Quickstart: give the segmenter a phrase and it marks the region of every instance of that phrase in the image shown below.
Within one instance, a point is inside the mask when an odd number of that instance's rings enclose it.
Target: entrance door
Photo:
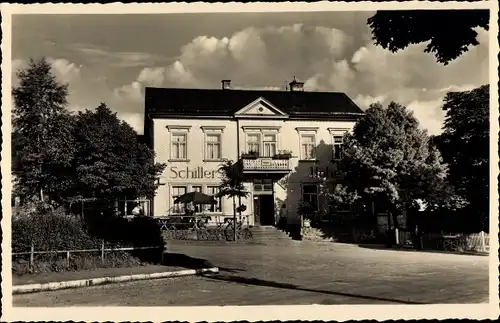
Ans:
[[[260,224],[261,217],[260,216],[260,198],[259,196],[255,196],[253,201],[254,203],[254,208],[253,206],[254,214],[254,220],[256,225]]]
[[[260,208],[259,212],[260,218],[260,224],[263,225],[274,225],[275,223],[275,211],[273,195],[260,195],[259,198],[259,204]]]
[[[254,196],[254,207],[255,225],[275,225],[275,209],[273,195],[273,181],[270,179],[255,179],[253,184]]]

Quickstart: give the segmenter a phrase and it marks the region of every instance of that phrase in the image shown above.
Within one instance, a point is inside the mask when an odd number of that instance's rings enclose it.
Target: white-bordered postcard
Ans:
[[[498,4],[494,1],[460,2],[398,2],[230,3],[98,4],[2,4],[2,319],[6,321],[205,321],[446,319],[451,318],[490,319],[499,316],[498,281]]]

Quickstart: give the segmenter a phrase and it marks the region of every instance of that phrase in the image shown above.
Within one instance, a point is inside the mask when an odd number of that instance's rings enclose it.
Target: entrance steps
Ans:
[[[253,239],[255,241],[274,241],[287,240],[291,240],[291,239],[288,235],[288,234],[280,230],[273,226],[255,226],[250,229],[252,233]]]

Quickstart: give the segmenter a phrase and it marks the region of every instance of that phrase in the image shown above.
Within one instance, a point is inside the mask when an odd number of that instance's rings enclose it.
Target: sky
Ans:
[[[377,101],[383,104],[395,101],[408,107],[431,134],[440,134],[445,114],[441,108],[445,94],[449,91],[469,90],[488,82],[488,31],[477,29],[480,44],[446,66],[436,62],[435,55],[424,53],[425,43],[411,46],[394,54],[374,44],[366,21],[374,12],[353,12],[225,13],[85,15],[13,15],[12,20],[12,47],[13,71],[24,67],[29,59],[47,58],[58,81],[69,84],[69,109],[74,110],[94,109],[103,101],[124,120],[131,124],[141,134],[143,130],[144,87],[220,88],[221,79],[231,79],[234,88],[280,90],[295,77],[304,82],[306,91],[331,91],[344,92],[364,110]],[[16,84],[15,72],[12,83]]]

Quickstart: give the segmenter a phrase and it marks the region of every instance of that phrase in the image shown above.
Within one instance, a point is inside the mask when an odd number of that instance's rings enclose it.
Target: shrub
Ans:
[[[29,216],[25,216],[13,218],[12,223],[12,248],[13,252],[20,252],[29,251],[31,247],[32,242],[35,246],[36,250],[54,250],[85,249],[96,248],[100,246],[100,241],[88,235],[85,231],[82,221],[75,217],[65,215],[62,209],[51,211],[38,209]]]
[[[162,246],[164,243],[160,226],[155,219],[148,217],[137,217],[129,219],[113,215],[109,213],[105,213],[101,214],[96,212],[85,215],[85,225],[90,236],[97,237],[116,244],[129,247]]]
[[[149,217],[134,217],[128,224],[129,229],[128,232],[128,240],[135,246],[155,246],[164,245],[164,241],[162,235],[161,227],[159,223],[154,219]]]
[[[234,231],[230,229],[224,230],[218,230],[210,228],[203,228],[194,230],[190,229],[184,230],[171,230],[164,233],[165,239],[180,240],[189,240],[212,241],[230,241],[234,240]],[[249,229],[246,228],[237,232],[237,240],[252,240],[253,238]]]
[[[71,215],[66,215],[62,208],[56,209],[39,204],[25,207],[12,219],[12,252],[29,252],[33,242],[35,251],[53,251],[91,249],[100,249],[104,238],[107,248],[130,247],[161,247],[161,251],[157,249],[139,250],[128,252],[120,251],[106,252],[103,264],[99,252],[75,253],[70,254],[70,264],[68,265],[65,254],[35,254],[34,264],[30,265],[28,260],[29,256],[14,256],[12,268],[14,274],[19,275],[30,273],[91,269],[102,267],[116,267],[131,266],[147,262],[159,262],[164,244],[159,224],[153,219],[144,217],[130,220],[106,214],[94,212],[84,219]]]

